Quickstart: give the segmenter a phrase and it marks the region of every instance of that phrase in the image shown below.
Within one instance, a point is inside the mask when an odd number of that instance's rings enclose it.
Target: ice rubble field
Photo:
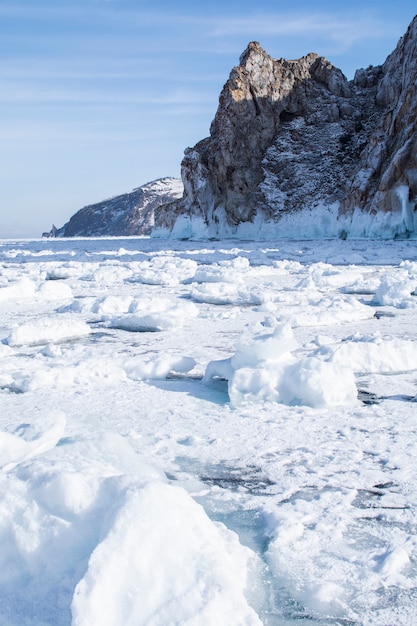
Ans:
[[[229,242],[160,242],[147,239],[101,240],[0,241],[0,312],[0,622],[2,626],[194,626],[317,625],[409,626],[417,622],[417,402],[417,242],[315,241],[267,243]]]

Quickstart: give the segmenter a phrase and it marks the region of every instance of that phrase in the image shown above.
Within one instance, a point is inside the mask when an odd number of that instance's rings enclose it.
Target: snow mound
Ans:
[[[139,380],[164,379],[170,374],[185,374],[192,370],[196,364],[195,360],[190,357],[175,357],[165,354],[163,355],[149,358],[144,360],[140,359],[130,359],[123,365],[128,377],[134,380]]]
[[[408,272],[410,279],[414,279],[417,280],[417,261],[405,260],[400,263],[400,267]]]
[[[195,272],[193,279],[193,282],[200,283],[238,283],[242,283],[247,275],[250,265],[249,261],[246,257],[240,256],[233,259],[212,264],[212,265],[200,265]]]
[[[229,283],[217,282],[211,283],[204,283],[200,285],[196,285],[191,289],[190,294],[191,298],[196,302],[219,305],[259,305],[263,303],[266,297],[259,288],[249,288]]]
[[[35,281],[27,277],[24,277],[15,282],[9,283],[0,288],[0,302],[4,302],[17,299],[20,300],[28,300],[36,297],[37,300],[52,301],[64,301],[73,299],[73,293],[70,286],[61,282],[50,280],[43,280],[37,285]]]
[[[54,280],[49,280],[44,282],[39,286],[38,293],[40,297],[46,300],[54,300],[58,301],[73,300],[73,292],[70,286],[62,282]]]
[[[362,270],[354,266],[343,267],[343,269],[337,268],[330,264],[323,262],[316,263],[313,263],[308,270],[308,275],[317,287],[324,289],[331,287],[340,287],[345,286],[347,281],[357,281],[362,279],[363,275]]]
[[[194,276],[197,266],[197,262],[190,259],[172,258],[164,256],[157,256],[148,261],[144,261],[139,264],[139,268],[135,272],[133,277],[129,279],[129,282],[135,282],[152,285],[175,286],[182,282],[190,279]]]
[[[198,310],[196,305],[190,302],[181,302],[173,303],[168,299],[156,298],[154,299],[135,300],[129,307],[129,312],[124,315],[112,317],[107,322],[109,327],[116,328],[133,332],[154,332],[168,330],[181,326],[187,319],[198,316]]]
[[[111,295],[112,296],[107,296],[97,299],[92,305],[90,311],[103,317],[110,316],[119,315],[128,312],[130,306],[131,306],[133,299],[129,296],[124,297]]]
[[[287,306],[280,306],[276,315],[277,319],[282,323],[289,323],[293,327],[301,327],[324,326],[363,320],[374,317],[374,311],[371,307],[360,302],[356,298],[349,296],[336,296],[332,298],[325,297],[319,298],[307,299],[303,302],[295,302]]]
[[[152,482],[140,488],[129,490],[106,535],[90,556],[86,573],[76,587],[72,603],[73,626],[87,626],[91,624],[135,626],[149,624],[164,626],[172,621],[174,615],[176,624],[219,626],[219,615],[223,624],[261,625],[255,612],[248,604],[244,594],[247,582],[248,562],[251,556],[250,550],[240,545],[235,534],[229,531],[222,525],[211,522],[202,508],[183,489],[160,483]]]
[[[392,338],[384,339],[378,332],[371,336],[363,335],[358,333],[350,337],[329,352],[329,362],[342,365],[348,363],[355,373],[390,373],[417,370],[417,349],[416,342],[404,339]]]
[[[33,440],[35,457],[18,459],[21,464],[6,475],[0,472],[0,540],[3,547],[1,556],[0,587],[2,591],[0,607],[0,623],[27,626],[34,624],[62,625],[71,623],[70,605],[76,585],[87,568],[88,559],[98,544],[111,528],[118,510],[123,507],[127,492],[140,489],[147,480],[165,480],[160,471],[134,460],[140,458],[121,437],[110,433],[108,437],[99,436],[89,442],[72,443],[70,438],[63,439],[51,450],[60,433],[49,429],[41,440]],[[140,476],[142,482],[138,483],[138,479],[121,475],[127,470]],[[79,471],[74,470],[74,461],[78,466]],[[38,445],[43,442],[43,453]],[[149,592],[145,587],[144,596]],[[56,599],[53,603],[50,594]]]
[[[312,355],[298,359],[293,352],[297,346],[290,325],[282,325],[274,329],[272,333],[259,332],[250,337],[246,337],[238,343],[236,352],[231,358],[218,361],[211,361],[207,366],[203,381],[209,383],[218,378],[228,380],[228,391],[231,404],[235,407],[245,402],[278,402],[289,405],[304,405],[317,408],[350,404],[356,400],[357,392],[353,372],[343,364],[329,362]]]
[[[66,319],[39,319],[38,321],[25,323],[12,330],[6,339],[6,343],[10,346],[33,346],[51,343],[62,342],[86,337],[91,333],[90,328],[85,322],[68,318]]]
[[[405,277],[399,280],[398,274],[397,276],[384,276],[381,281],[374,298],[374,304],[399,308],[417,307],[417,298],[411,294],[416,287],[416,281]]]
[[[6,286],[0,288],[0,302],[4,302],[10,300],[17,299],[32,298],[36,291],[36,285],[30,278],[24,277],[19,280]]]
[[[239,543],[237,535],[219,523],[211,521],[201,506],[182,488],[169,484],[161,471],[143,461],[125,438],[109,431],[81,439],[66,437],[54,446],[64,427],[62,416],[55,415],[55,422],[39,437],[31,425],[23,424],[15,437],[33,444],[32,459],[18,451],[17,461],[27,461],[5,475],[0,472],[0,539],[2,547],[0,622],[7,624],[70,624],[80,626],[95,624],[103,626],[150,624],[164,626],[169,623],[218,625],[220,616],[223,623],[260,626],[261,621],[248,603],[245,593],[257,571],[258,562],[253,552]],[[48,451],[48,458],[39,453]],[[57,602],[50,602],[51,594]]]

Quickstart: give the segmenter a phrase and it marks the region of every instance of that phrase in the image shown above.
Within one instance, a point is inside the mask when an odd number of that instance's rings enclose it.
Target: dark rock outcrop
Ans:
[[[381,68],[381,77],[377,84],[375,107],[377,114],[377,123],[362,152],[358,163],[346,187],[341,208],[342,212],[351,212],[357,207],[374,214],[378,212],[404,212],[405,227],[412,229],[417,200],[417,15],[405,35],[400,40],[395,50],[387,59]],[[356,73],[355,82],[361,89],[366,78],[362,70]]]
[[[149,235],[154,225],[154,210],[161,205],[169,203],[181,197],[183,193],[183,186],[180,180],[173,178],[163,178],[143,185],[129,193],[123,194],[83,208],[73,215],[69,221],[62,227],[43,235],[60,237],[119,236],[128,236]]]
[[[327,235],[352,233],[385,236],[407,235],[417,230],[416,206],[417,202],[417,16],[394,51],[382,66],[359,70],[351,82],[340,71],[324,58],[312,53],[297,60],[272,59],[257,42],[251,42],[240,58],[240,65],[234,68],[220,95],[219,106],[208,137],[186,151],[182,164],[184,197],[168,207],[161,207],[156,213],[156,233],[162,235],[185,229],[177,225],[188,223],[190,237],[200,228],[200,234],[219,235],[238,233],[241,226],[246,225],[248,233],[256,231],[256,223],[270,224],[274,234],[286,235],[284,229],[291,215],[327,209],[334,219]]]

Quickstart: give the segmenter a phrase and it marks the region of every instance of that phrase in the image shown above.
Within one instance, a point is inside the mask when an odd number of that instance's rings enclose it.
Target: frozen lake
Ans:
[[[416,241],[306,241],[250,242],[239,241],[171,242],[132,238],[104,239],[0,241],[0,621],[3,626],[291,626],[409,626],[417,621],[417,250]]]

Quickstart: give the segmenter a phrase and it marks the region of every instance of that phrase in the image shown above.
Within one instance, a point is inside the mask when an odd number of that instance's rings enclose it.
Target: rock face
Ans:
[[[66,237],[89,236],[118,236],[149,235],[154,225],[154,210],[162,204],[166,204],[181,197],[183,193],[183,186],[180,180],[172,178],[162,178],[142,186],[130,192],[83,208],[73,215],[69,221],[63,227],[44,234],[46,236]]]
[[[405,229],[411,230],[416,228],[415,214],[417,202],[417,15],[405,35],[381,68],[381,76],[377,84],[375,107],[377,114],[377,123],[360,156],[360,161],[354,170],[347,184],[341,208],[342,212],[350,212],[357,207],[361,208],[373,214],[380,212],[403,212]],[[362,70],[356,73],[355,82],[362,88],[367,74]]]
[[[240,65],[234,68],[220,95],[219,106],[208,137],[185,151],[182,167],[184,197],[168,208],[162,207],[156,212],[156,232],[194,235],[199,228],[202,234],[221,235],[238,233],[244,224],[247,233],[255,234],[260,224],[269,224],[271,233],[285,236],[291,215],[328,211],[333,221],[327,220],[328,235],[346,234],[404,236],[417,231],[416,205],[417,201],[417,16],[394,51],[382,66],[358,70],[353,81],[348,81],[340,71],[324,58],[312,53],[297,60],[272,59],[256,42],[251,42],[240,58]]]

